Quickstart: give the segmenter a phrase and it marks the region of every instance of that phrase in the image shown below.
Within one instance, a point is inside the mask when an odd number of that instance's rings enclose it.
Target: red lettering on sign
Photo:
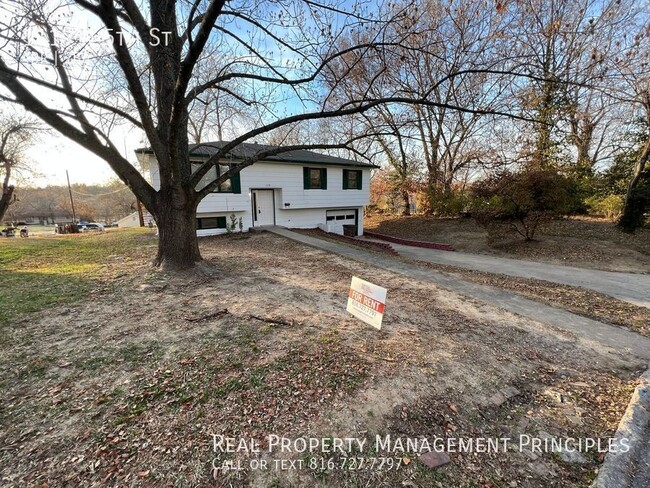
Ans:
[[[383,315],[385,304],[365,295],[355,290],[351,289],[349,291],[349,298],[362,304],[376,311]]]

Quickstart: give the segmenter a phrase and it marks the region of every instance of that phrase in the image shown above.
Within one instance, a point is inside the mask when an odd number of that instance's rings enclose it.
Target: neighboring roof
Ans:
[[[362,167],[373,168],[378,168],[379,166],[368,163],[322,154],[307,150],[301,149],[281,153],[273,156],[267,156],[261,161],[268,162],[276,162],[302,164],[319,164]],[[230,153],[233,159],[241,160],[249,158],[261,152],[276,149],[278,146],[250,143],[241,143],[234,149]],[[198,144],[191,144],[189,147],[191,156],[209,157],[217,153],[229,141],[218,141]],[[151,148],[141,148],[134,151],[137,153],[152,153]]]
[[[138,212],[136,211],[126,216],[121,218],[115,222],[119,224],[119,222],[125,221],[128,219],[134,219],[132,218],[138,219]],[[152,215],[147,211],[143,211],[143,218],[146,225],[149,221],[153,221],[155,224],[155,222]]]

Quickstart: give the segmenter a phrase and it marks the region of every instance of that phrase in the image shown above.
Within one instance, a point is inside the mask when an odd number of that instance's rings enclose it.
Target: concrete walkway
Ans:
[[[636,305],[650,308],[650,275],[627,273],[611,272],[497,257],[458,252],[450,252],[389,243],[401,256],[427,262],[454,266],[474,270],[526,278],[533,278],[566,285],[582,287],[599,292]],[[386,242],[375,239],[367,239],[378,242]]]
[[[440,287],[469,296],[548,325],[571,332],[583,341],[597,346],[603,345],[618,351],[634,355],[650,361],[650,339],[625,329],[605,324],[547,305],[525,298],[514,293],[489,286],[465,281],[455,276],[424,267],[402,262],[387,256],[379,256],[375,253],[331,241],[308,236],[278,227],[265,229],[275,234],[314,247],[416,279],[434,284]]]
[[[598,476],[592,487],[597,488],[647,488],[650,484],[650,368],[641,377],[626,411],[621,420],[614,438],[613,448],[606,456],[603,464],[600,468]]]

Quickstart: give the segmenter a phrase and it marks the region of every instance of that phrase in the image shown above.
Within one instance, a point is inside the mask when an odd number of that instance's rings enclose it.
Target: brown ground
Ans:
[[[514,292],[532,299],[560,307],[577,314],[602,322],[624,327],[650,338],[650,309],[634,305],[607,295],[583,288],[553,283],[543,280],[515,277],[499,274],[470,270],[458,267],[400,258],[405,261],[456,275],[466,280],[504,289]],[[379,252],[385,252],[385,248],[369,247],[368,243],[373,241],[356,240],[325,233],[318,229],[304,229],[296,232],[318,238],[360,247],[364,249]]]
[[[588,486],[603,457],[591,451],[579,463],[563,461],[558,454],[513,451],[488,454],[451,454],[451,463],[434,471],[422,465],[413,455],[390,454],[400,462],[400,469],[244,471],[213,475],[212,433],[263,439],[269,434],[297,436],[356,436],[374,439],[374,434],[415,437],[539,436],[607,438],[613,434],[643,363],[610,352],[588,349],[570,335],[416,281],[350,261],[267,234],[202,239],[202,253],[217,269],[213,277],[168,276],[151,271],[124,277],[117,292],[98,291],[91,302],[53,309],[15,324],[0,355],[0,479],[3,486],[454,486],[509,487]],[[367,326],[345,313],[346,292],[352,274],[388,287],[388,307],[381,332]],[[513,398],[499,400],[498,393],[508,386],[517,389]],[[303,459],[305,455],[273,454],[275,458]],[[221,456],[219,463],[227,458],[248,459],[243,454]]]
[[[650,309],[645,307],[637,306],[610,296],[583,288],[559,284],[541,280],[514,277],[505,275],[463,269],[456,267],[416,261],[420,265],[456,274],[466,280],[488,285],[508,290],[535,300],[541,301],[549,304],[598,321],[624,327],[650,338]]]
[[[450,244],[458,251],[499,256],[613,271],[650,273],[650,228],[644,228],[631,235],[620,231],[609,221],[596,219],[576,218],[556,220],[546,225],[533,242],[525,242],[517,235],[507,235],[497,241],[490,241],[485,230],[470,218],[446,219],[418,216],[405,217],[374,215],[366,217],[365,228],[378,232],[399,237]]]

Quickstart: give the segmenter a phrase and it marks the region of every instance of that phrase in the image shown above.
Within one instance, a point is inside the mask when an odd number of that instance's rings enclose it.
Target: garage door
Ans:
[[[355,209],[343,209],[341,210],[326,210],[326,216],[327,224],[329,231],[334,233],[343,234],[343,225],[356,225],[355,213]]]

